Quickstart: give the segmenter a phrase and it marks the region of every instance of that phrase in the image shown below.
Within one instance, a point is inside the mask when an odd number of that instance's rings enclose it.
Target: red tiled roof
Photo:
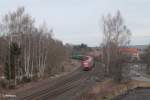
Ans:
[[[120,48],[119,50],[120,52],[129,53],[138,53],[139,49],[138,51],[138,48]]]

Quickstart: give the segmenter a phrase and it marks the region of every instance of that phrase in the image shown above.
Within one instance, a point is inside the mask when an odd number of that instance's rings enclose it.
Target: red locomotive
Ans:
[[[92,69],[92,68],[94,64],[94,60],[92,56],[84,56],[81,62],[81,66],[83,67],[83,70],[87,71]]]

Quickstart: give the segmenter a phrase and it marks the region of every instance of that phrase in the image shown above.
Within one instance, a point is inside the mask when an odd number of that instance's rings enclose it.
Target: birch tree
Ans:
[[[3,65],[7,66],[6,70],[11,73],[5,73],[10,77],[12,73],[11,68],[15,68],[13,69],[15,73],[14,75],[15,85],[17,81],[21,81],[25,79],[29,79],[30,81],[35,75],[37,78],[41,78],[45,76],[45,75],[49,76],[50,75],[61,71],[62,64],[67,58],[68,57],[66,48],[61,41],[54,39],[51,35],[53,31],[50,29],[48,29],[46,24],[45,23],[41,25],[38,27],[35,26],[35,22],[33,18],[28,14],[25,11],[24,7],[20,7],[15,11],[7,13],[3,18],[3,19],[0,25],[0,28],[3,34],[4,32],[5,34],[6,35],[1,37],[5,45],[1,45],[2,43],[1,41],[0,45],[0,52],[3,56],[0,55],[0,64],[1,62],[2,64],[4,59],[4,64]],[[14,54],[10,51],[15,50],[15,52],[21,52],[18,54]],[[11,58],[15,58],[12,60],[11,62]],[[16,48],[18,49],[14,49],[14,47]],[[7,79],[11,79],[11,78],[7,78]]]

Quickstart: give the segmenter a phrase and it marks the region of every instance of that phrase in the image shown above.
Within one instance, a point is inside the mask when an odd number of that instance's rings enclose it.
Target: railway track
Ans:
[[[94,68],[92,69],[94,70],[89,71],[85,72],[87,71],[82,71],[80,68],[73,72],[74,73],[69,74],[69,76],[64,76],[59,78],[55,80],[44,83],[44,86],[40,85],[40,87],[35,87],[27,90],[23,93],[18,94],[17,96],[17,100],[73,100],[73,97],[74,99],[77,94],[79,97],[80,92],[84,90],[84,88],[88,87],[88,86],[90,82],[90,80],[89,82],[91,76],[97,71],[96,67]]]

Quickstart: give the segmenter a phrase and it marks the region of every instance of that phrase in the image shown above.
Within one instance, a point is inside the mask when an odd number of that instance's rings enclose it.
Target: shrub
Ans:
[[[31,78],[29,78],[25,76],[24,76],[22,80],[24,83],[27,83],[31,81]]]

